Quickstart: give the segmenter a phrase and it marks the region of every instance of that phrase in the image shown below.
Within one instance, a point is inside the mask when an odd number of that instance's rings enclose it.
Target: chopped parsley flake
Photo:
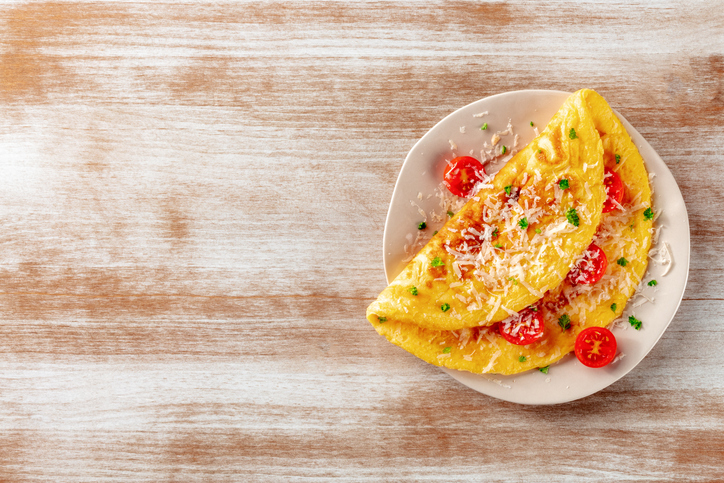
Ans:
[[[563,329],[561,330],[566,330],[570,328],[571,324],[571,320],[569,316],[567,314],[563,314],[558,320],[558,325]]]
[[[635,227],[635,224],[632,223],[629,227],[631,231],[634,231]]]
[[[644,218],[647,220],[653,220],[654,216],[654,213],[650,206],[649,208],[648,207],[644,212]]]
[[[498,243],[497,243],[493,246],[496,248],[502,248],[502,244],[500,242]]]
[[[549,366],[545,366],[545,367],[538,368],[539,371],[545,374],[548,374],[549,370]]]
[[[418,291],[417,287],[413,286],[407,289],[413,296],[417,296],[418,295]]]
[[[453,217],[455,213],[451,212],[453,211],[448,210],[447,213],[447,214],[449,217]]]
[[[612,303],[610,307],[613,312],[616,312],[617,306],[617,304],[616,303]]]
[[[538,153],[542,153],[542,149],[538,149]]]
[[[569,180],[567,179],[562,179],[559,181],[559,185],[560,189],[564,190],[569,188]]]
[[[521,363],[526,361],[526,357],[524,356],[520,356],[519,358],[519,362],[521,362]]]
[[[443,348],[443,353],[446,354],[450,353],[451,351],[451,346],[450,346]]]
[[[539,228],[535,228],[535,233],[540,234],[542,233],[542,230]]]
[[[501,154],[506,154],[507,150],[507,148],[504,144],[502,147]]]
[[[630,262],[627,260],[623,257],[622,257],[617,260],[617,264],[623,267],[624,267]]]
[[[526,229],[528,226],[528,221],[526,217],[522,217],[518,222],[518,226],[519,225],[521,229]]]
[[[433,234],[434,237],[438,232],[437,229]]]
[[[418,229],[420,230],[424,230],[427,226],[425,222],[422,222],[418,224]]]
[[[433,267],[437,267],[445,265],[444,264],[440,257],[435,257],[431,262],[431,266]]]
[[[580,222],[579,217],[575,209],[576,208],[570,208],[566,213],[566,217],[568,221],[568,222],[577,227],[579,226]]]
[[[534,125],[533,121],[530,121],[530,126],[533,127]]]
[[[497,226],[492,233],[492,237],[498,237],[499,235],[499,230]]]
[[[441,305],[441,310],[444,312],[448,311],[450,309],[450,305],[447,303],[445,303]]]
[[[487,130],[488,126],[488,125],[489,124],[485,123],[479,128],[482,130]]]
[[[621,158],[619,154],[615,154],[615,158],[616,164],[619,164],[621,160]]]
[[[648,286],[656,286],[658,284],[656,280],[652,280],[648,282]]]
[[[569,138],[572,139],[572,140],[577,138],[577,136],[574,128],[571,128],[569,132]]]
[[[518,282],[516,278],[512,276],[510,277],[508,277],[508,281],[512,281],[514,285],[518,285]]]
[[[628,320],[632,327],[633,326],[636,330],[640,330],[642,326],[642,321],[641,321],[637,319],[633,316],[629,316]]]
[[[378,316],[378,319],[379,323],[384,323],[388,320],[387,319],[386,317],[382,317]]]
[[[509,186],[505,186],[504,189],[507,195],[511,195],[512,185],[507,185]]]

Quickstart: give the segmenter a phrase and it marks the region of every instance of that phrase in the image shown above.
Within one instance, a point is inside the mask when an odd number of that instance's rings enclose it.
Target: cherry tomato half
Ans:
[[[512,344],[519,345],[526,345],[539,340],[543,337],[545,329],[542,314],[540,310],[535,311],[530,308],[526,308],[514,315],[500,322],[499,327],[499,331],[503,338]]]
[[[567,276],[568,280],[571,284],[593,284],[599,281],[605,273],[608,265],[608,261],[604,251],[592,242],[584,253],[584,257],[571,269]]]
[[[602,212],[607,213],[612,211],[618,207],[623,199],[624,191],[624,185],[620,177],[610,169],[606,168],[604,176],[604,184],[607,194],[607,198],[604,203]]]
[[[611,331],[602,327],[589,327],[580,332],[576,338],[575,347],[575,353],[578,360],[586,366],[594,368],[602,367],[610,363],[615,358],[617,347],[617,343],[615,338]]]
[[[445,170],[444,177],[444,183],[451,193],[461,197],[467,197],[475,185],[484,178],[481,176],[485,173],[484,166],[475,158],[468,156],[461,156],[453,159],[448,165]]]

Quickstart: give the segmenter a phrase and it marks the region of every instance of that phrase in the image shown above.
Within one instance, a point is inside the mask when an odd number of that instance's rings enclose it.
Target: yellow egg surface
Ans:
[[[609,264],[603,278],[592,285],[572,284],[566,279],[548,291],[536,305],[542,313],[545,326],[545,334],[541,340],[526,346],[520,346],[509,343],[498,333],[495,327],[480,326],[453,330],[435,330],[392,318],[370,320],[376,330],[390,341],[431,364],[478,373],[514,374],[552,364],[573,350],[577,334],[585,328],[593,326],[606,326],[621,315],[627,302],[638,286],[647,268],[647,256],[652,243],[653,226],[649,180],[642,158],[623,126],[603,98],[591,90],[583,95],[593,114],[594,121],[604,148],[605,166],[619,175],[625,186],[622,208],[602,215],[592,241],[604,250]],[[562,327],[566,322],[571,325],[566,330]]]
[[[590,243],[600,221],[602,207],[606,194],[603,184],[603,145],[587,99],[596,92],[582,89],[569,97],[541,134],[517,154],[492,178],[487,179],[479,190],[455,216],[451,218],[368,308],[366,317],[375,326],[382,320],[439,330],[453,330],[493,324],[537,301],[549,290],[559,285],[575,260]],[[559,185],[564,179],[567,184],[566,190]]]

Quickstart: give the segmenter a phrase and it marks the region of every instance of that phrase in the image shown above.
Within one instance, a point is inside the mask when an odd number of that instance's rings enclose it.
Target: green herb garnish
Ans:
[[[437,229],[433,234],[434,237],[438,232]]]
[[[479,128],[482,130],[487,130],[488,126],[488,125],[489,124],[485,123]]]
[[[615,154],[615,158],[616,164],[619,164],[621,159],[620,155],[619,154]]]
[[[453,217],[455,213],[451,212],[453,211],[448,210],[447,213],[447,214],[449,217]]]
[[[613,312],[616,312],[617,306],[617,304],[616,303],[612,303],[610,307]]]
[[[507,148],[504,144],[502,147],[501,154],[505,154],[507,152]]]
[[[424,230],[427,226],[425,222],[422,222],[418,224],[418,229],[420,230]]]
[[[512,190],[512,185],[507,185],[509,186],[505,186],[504,189],[507,195],[510,195]]]
[[[577,136],[574,128],[571,128],[569,132],[569,138],[572,139],[572,140],[577,138]]]
[[[417,287],[413,286],[407,289],[413,296],[417,296],[418,295],[418,291]]]
[[[437,267],[445,265],[444,264],[440,257],[435,257],[431,262],[431,266],[433,267]]]
[[[526,217],[522,217],[518,222],[518,226],[519,225],[521,229],[526,229],[528,226],[528,221]]]
[[[539,228],[535,228],[535,233],[540,234],[542,233],[542,230]]]
[[[493,246],[496,248],[502,248],[502,244],[501,243],[497,243]]]
[[[648,282],[648,286],[656,286],[658,284],[656,280],[652,280]]]
[[[539,371],[545,374],[548,374],[549,370],[549,366],[545,366],[545,367],[538,368]]]
[[[378,315],[378,319],[379,323],[384,323],[388,320],[387,319],[386,317],[379,317]]]
[[[534,125],[533,121],[530,121],[530,126],[533,127]]]
[[[642,326],[642,321],[641,321],[637,319],[633,316],[629,316],[628,320],[632,327],[633,326],[636,330],[640,330]]]
[[[447,347],[445,347],[442,352],[445,354],[447,354],[451,352],[451,347],[449,346]]]
[[[559,181],[559,185],[560,189],[564,190],[569,188],[569,180],[567,179],[562,179]]]
[[[651,207],[650,207],[646,209],[643,214],[645,219],[648,220],[652,220],[654,217],[654,213]]]
[[[568,222],[577,227],[579,226],[580,222],[579,217],[575,209],[576,208],[570,208],[566,213],[566,217],[568,221]]]
[[[450,309],[450,305],[447,303],[445,303],[441,305],[441,310],[444,312],[448,311]]]
[[[558,325],[563,329],[561,330],[566,330],[570,328],[571,324],[571,320],[569,316],[567,314],[563,314],[558,320]]]
[[[524,356],[520,356],[519,358],[519,362],[521,362],[521,363],[526,361],[526,357]]]
[[[623,267],[624,267],[630,262],[627,260],[623,257],[622,257],[617,260],[617,264]]]

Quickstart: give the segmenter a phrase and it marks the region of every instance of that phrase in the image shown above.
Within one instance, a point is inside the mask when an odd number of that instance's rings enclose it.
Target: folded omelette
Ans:
[[[567,279],[549,289],[536,305],[542,313],[546,331],[542,339],[526,346],[510,344],[498,332],[496,326],[486,326],[482,323],[476,327],[453,330],[435,330],[392,317],[385,321],[372,317],[370,321],[377,331],[389,340],[429,363],[450,368],[478,373],[514,374],[538,367],[544,367],[560,359],[573,349],[577,334],[587,327],[608,325],[622,313],[628,300],[636,290],[647,268],[647,255],[651,246],[653,230],[649,178],[640,154],[619,120],[602,97],[593,91],[575,93],[587,104],[604,150],[603,157],[605,167],[617,173],[625,185],[624,197],[620,208],[602,215],[593,235],[593,242],[603,249],[609,262],[604,276],[593,285],[573,284]]]
[[[491,179],[478,186],[479,190],[454,217],[450,219],[367,309],[367,319],[377,327],[380,320],[438,330],[452,330],[489,325],[504,319],[538,300],[547,292],[560,284],[576,259],[591,242],[600,220],[606,193],[603,183],[604,165],[604,148],[586,97],[594,91],[582,90],[569,97],[541,134],[515,156]]]

